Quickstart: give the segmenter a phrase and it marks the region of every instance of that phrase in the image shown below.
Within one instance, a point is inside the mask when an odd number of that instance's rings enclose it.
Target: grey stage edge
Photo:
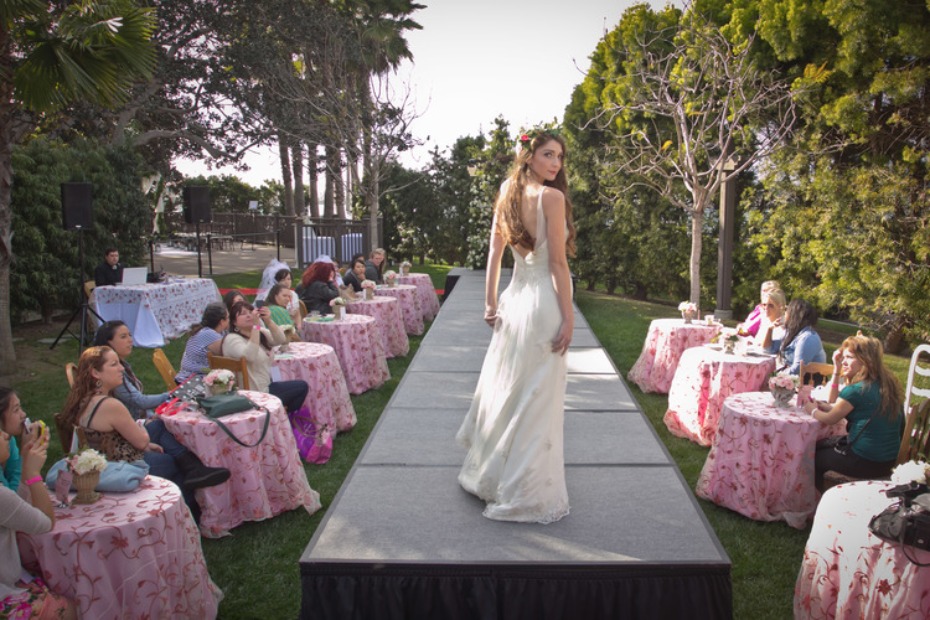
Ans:
[[[492,331],[482,322],[484,273],[454,269],[458,279],[359,457],[300,560],[302,591],[301,618],[718,618],[732,617],[730,562],[677,467],[578,310],[570,352],[565,421],[565,459],[571,514],[552,525],[495,522],[482,517],[483,502],[459,488],[456,478],[465,453],[453,438],[468,408]]]

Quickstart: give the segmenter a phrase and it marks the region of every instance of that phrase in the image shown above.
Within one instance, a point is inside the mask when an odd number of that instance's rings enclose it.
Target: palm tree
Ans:
[[[36,129],[40,120],[47,125],[50,121],[50,114],[63,109],[73,101],[89,101],[108,106],[117,105],[126,99],[130,85],[136,80],[150,76],[156,57],[150,39],[156,21],[151,9],[141,8],[130,0],[82,1],[49,3],[38,0],[3,0],[0,4],[0,374],[14,370],[16,358],[12,340],[10,309],[10,270],[13,257],[11,192],[13,147]]]

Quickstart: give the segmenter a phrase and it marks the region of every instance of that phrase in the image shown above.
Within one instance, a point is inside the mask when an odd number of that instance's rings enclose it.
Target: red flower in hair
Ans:
[[[522,134],[520,137],[520,141],[523,142],[528,142],[530,141],[530,137],[526,134]]]

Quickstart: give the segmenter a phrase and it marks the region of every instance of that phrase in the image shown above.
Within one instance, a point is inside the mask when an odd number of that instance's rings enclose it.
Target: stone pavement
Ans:
[[[252,271],[262,271],[270,260],[277,257],[277,251],[274,246],[245,243],[242,248],[212,252],[212,275],[219,275]],[[163,270],[172,275],[198,276],[197,252],[162,245],[158,245],[154,258],[155,271]],[[296,251],[292,248],[280,247],[280,259],[293,268],[297,266]],[[203,277],[210,277],[210,262],[207,252],[202,252],[201,257]]]

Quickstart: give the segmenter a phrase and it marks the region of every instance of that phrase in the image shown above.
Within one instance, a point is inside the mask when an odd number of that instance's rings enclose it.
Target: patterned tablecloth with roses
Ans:
[[[417,287],[420,305],[424,320],[431,321],[436,317],[440,309],[439,299],[430,276],[424,273],[410,273],[406,275],[398,275],[397,282],[401,284],[413,285]]]
[[[324,425],[328,426],[333,435],[350,430],[355,426],[357,419],[338,357],[330,345],[308,342],[293,342],[288,344],[288,352],[275,355],[275,364],[280,374],[281,380],[301,380],[307,383],[309,390],[304,403],[310,411],[312,418],[318,427]]]
[[[137,346],[154,348],[164,346],[166,341],[181,336],[195,324],[200,323],[204,309],[210,302],[222,301],[218,289],[213,279],[175,279],[168,283],[147,284],[135,286],[111,286],[97,287],[94,292],[98,314],[105,320],[122,320],[129,328]]]
[[[370,389],[377,388],[391,377],[384,350],[382,335],[374,318],[365,315],[344,313],[340,319],[315,321],[306,316],[299,329],[302,340],[327,344],[333,348],[339,360],[348,389],[351,394],[360,394]]]
[[[409,349],[409,342],[400,308],[400,303],[398,299],[391,297],[378,295],[371,300],[360,299],[348,302],[346,308],[349,313],[371,316],[376,319],[377,325],[381,333],[386,357],[390,358],[407,356]]]
[[[704,446],[710,446],[716,432],[721,409],[726,398],[733,394],[758,391],[762,389],[776,365],[775,356],[741,356],[701,346],[687,349],[681,357],[668,397],[668,409],[664,417],[664,422],[669,431],[676,436],[685,438]]]
[[[223,594],[210,578],[202,551],[200,535],[178,487],[171,481],[148,475],[134,493],[105,493],[94,503],[55,509],[55,526],[49,533],[33,535],[19,534],[19,546],[24,565],[28,568],[37,563],[42,569],[38,572],[53,591],[77,602],[81,618],[214,618]]]
[[[720,331],[722,327],[719,323],[709,325],[697,323],[686,324],[682,319],[656,319],[651,322],[640,356],[628,374],[628,379],[638,385],[642,391],[663,394],[668,393],[682,354],[686,349],[710,342]]]
[[[883,494],[893,483],[878,481],[861,481],[833,487],[824,494],[817,509],[795,587],[794,602],[794,617],[815,619],[850,618],[924,619],[930,617],[930,568],[921,567],[909,561],[902,546],[886,542],[871,533],[868,528],[869,520],[896,501]],[[907,545],[906,553],[920,563],[930,563],[930,553]]]
[[[422,335],[425,330],[423,312],[421,308],[418,290],[415,285],[398,284],[392,287],[384,285],[377,288],[375,292],[375,296],[387,296],[394,297],[399,301],[405,327],[406,333],[410,335]]]
[[[816,508],[819,494],[814,484],[814,457],[816,442],[827,437],[845,433],[845,421],[832,425],[824,425],[791,402],[789,407],[777,407],[770,392],[748,392],[731,396],[725,400],[712,446],[695,488],[698,496],[735,511],[753,520],[764,521],[784,520],[793,527],[803,529]]]

